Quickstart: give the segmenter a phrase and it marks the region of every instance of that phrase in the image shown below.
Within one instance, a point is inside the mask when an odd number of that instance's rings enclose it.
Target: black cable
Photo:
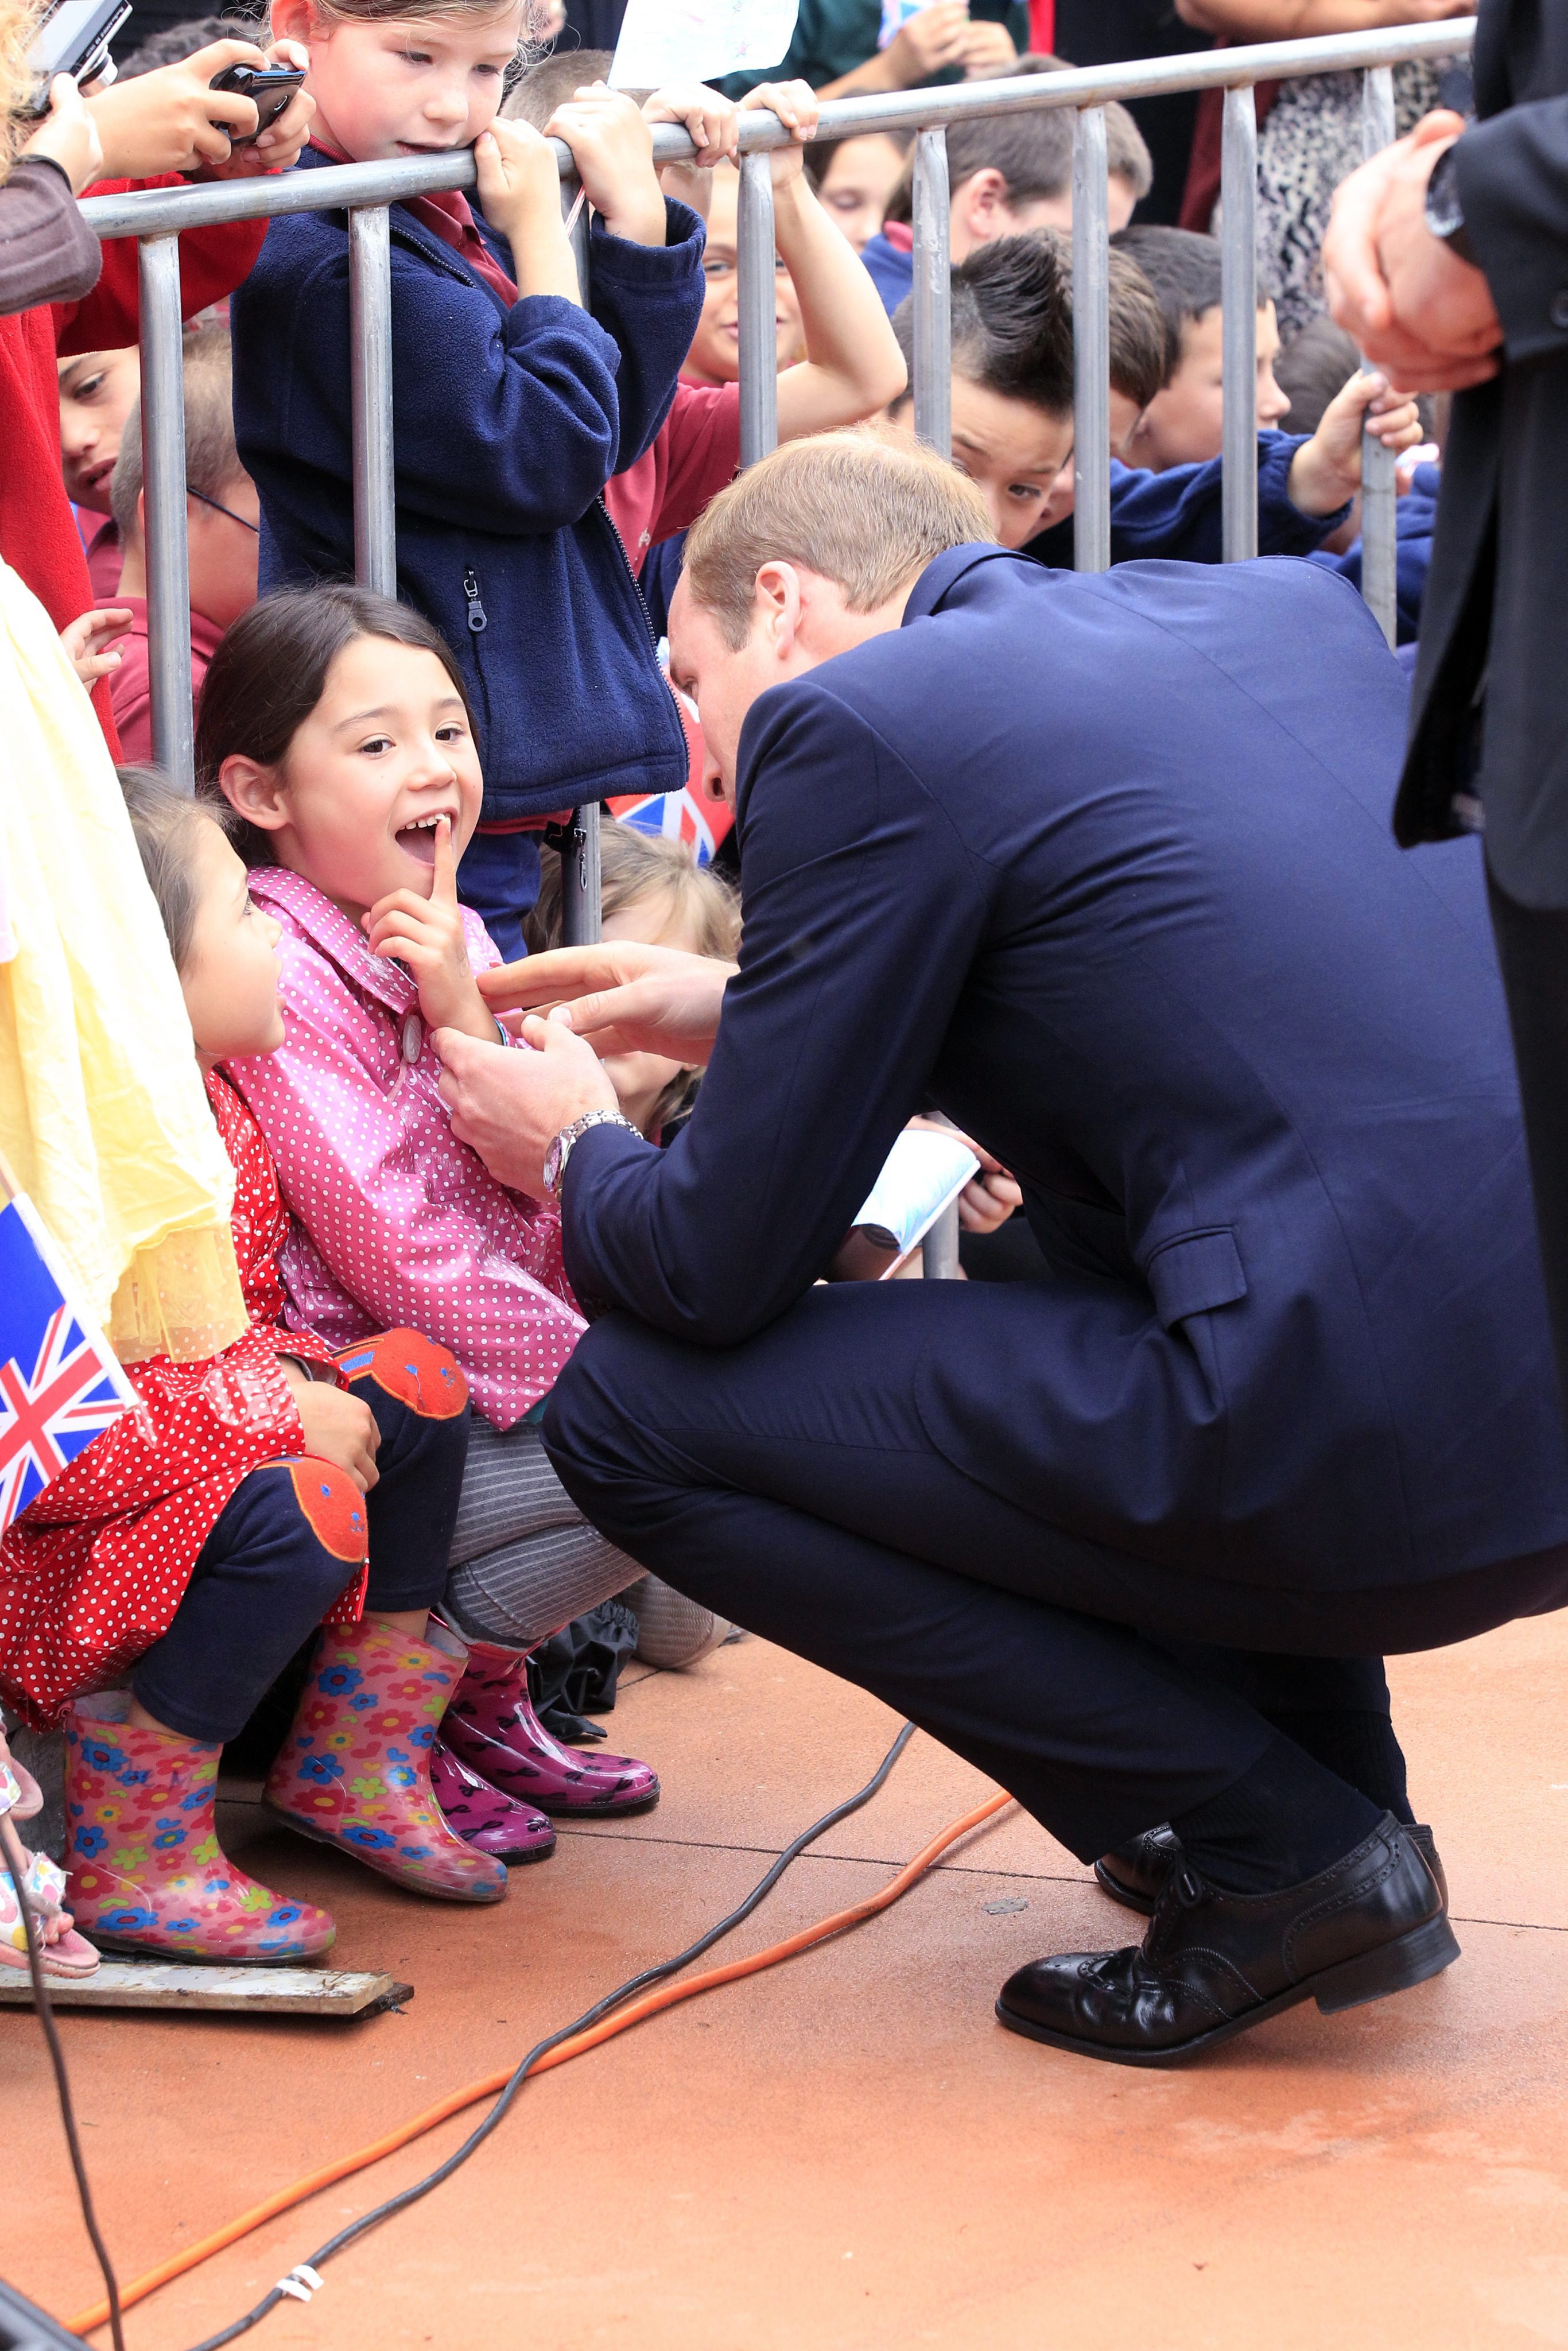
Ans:
[[[538,2063],[557,2045],[594,2024],[647,1988],[683,1970],[748,1918],[771,1891],[789,1866],[813,1842],[878,1793],[916,1728],[906,1721],[871,1780],[856,1793],[831,1810],[789,1844],[743,1902],[682,1952],[644,1970],[616,1988],[570,2022],[530,2049],[498,2095],[488,2115],[450,2157],[414,2184],[380,2204],[326,2241],[298,2267],[315,2269],[438,2186],[468,2159],[501,2121]],[[192,2351],[217,2351],[258,2323],[285,2295],[276,2285],[252,2310],[223,2330],[192,2347]]]
[[[75,2177],[85,2227],[105,2281],[114,2351],[125,2351],[118,2282],[97,2218],[79,2141],[67,2069],[47,1991],[38,1937],[23,1879],[23,1852],[7,1813],[0,1822],[4,1829],[4,1860],[16,1895],[24,1927],[35,2003],[52,2062],[62,2123]]]

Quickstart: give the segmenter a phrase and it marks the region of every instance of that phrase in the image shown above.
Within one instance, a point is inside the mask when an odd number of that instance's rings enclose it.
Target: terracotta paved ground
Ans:
[[[1026,1956],[1117,1939],[1123,1919],[1074,1861],[1016,1813],[977,1837],[895,1910],[844,1940],[662,2018],[539,2083],[463,2176],[334,2265],[315,2304],[275,2313],[251,2340],[281,2351],[488,2346],[558,2351],[845,2351],[928,2344],[984,2351],[1524,2351],[1568,2343],[1568,1621],[1558,1617],[1397,1667],[1396,1686],[1417,1802],[1438,1827],[1465,1959],[1434,1984],[1331,2021],[1297,2010],[1188,2073],[1142,2074],[1082,2063],[1005,2034],[991,2019],[995,1987]],[[741,1894],[790,1834],[867,1776],[895,1727],[877,1704],[755,1641],[683,1676],[649,1677],[625,1691],[612,1730],[664,1772],[666,1802],[645,1821],[571,1834],[551,1864],[516,1874],[507,1905],[474,1915],[408,1900],[235,1809],[230,1841],[253,1867],[335,1909],[343,1963],[396,1970],[418,1987],[409,2010],[358,2026],[73,2016],[64,2027],[108,2234],[129,2274],[286,2180],[508,2058],[636,1968],[687,1940]],[[95,2294],[32,2019],[0,2014],[0,2270],[62,2315]],[[738,1941],[753,1949],[870,1890],[983,1789],[976,1775],[920,1739],[882,1796],[800,1865]],[[131,2351],[181,2351],[237,2313],[339,2223],[456,2144],[457,2124],[246,2241],[131,2315]]]

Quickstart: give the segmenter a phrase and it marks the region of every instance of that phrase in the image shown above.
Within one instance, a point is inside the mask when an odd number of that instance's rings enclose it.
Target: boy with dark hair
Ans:
[[[1217,456],[1221,448],[1222,370],[1221,250],[1216,239],[1182,228],[1143,224],[1117,230],[1113,241],[1139,265],[1154,288],[1166,319],[1167,380],[1144,421],[1128,462],[1157,471]],[[1291,406],[1272,371],[1281,343],[1270,292],[1259,284],[1257,349],[1257,423],[1260,432],[1278,425]]]
[[[991,507],[998,539],[1056,569],[1073,564],[1073,381],[1071,254],[1062,235],[1044,230],[985,246],[953,272],[953,445],[955,461],[976,479]],[[1155,475],[1121,462],[1165,379],[1167,341],[1165,319],[1152,287],[1125,248],[1112,247],[1110,333],[1113,561],[1148,558],[1218,562],[1221,555],[1222,467],[1218,457]],[[1381,378],[1357,380],[1311,440],[1271,432],[1260,434],[1259,539],[1263,554],[1308,555],[1347,518],[1360,478],[1362,412],[1385,394]],[[1389,398],[1376,429],[1396,447],[1408,446],[1420,432],[1414,405]],[[905,302],[894,319],[907,367],[913,365],[913,304]],[[913,395],[905,394],[889,413],[900,423],[913,423]]]
[[[947,131],[951,259],[961,264],[980,245],[1037,227],[1071,228],[1072,109],[1059,108],[954,123]],[[861,255],[891,314],[913,287],[912,175],[908,170],[890,202],[882,232],[867,243]],[[1124,226],[1153,182],[1147,147],[1127,110],[1114,101],[1106,107],[1110,214],[1113,227]],[[1062,60],[1039,54],[1020,58],[1009,71],[1014,75],[1063,71]]]
[[[953,463],[977,484],[990,508],[998,543],[1021,548],[1071,498],[1074,374],[1071,258],[1065,239],[1052,230],[997,240],[977,249],[951,273]],[[1140,272],[1121,256],[1111,256],[1110,364],[1113,446],[1125,439],[1163,380],[1165,343],[1160,310]],[[913,302],[904,301],[894,317],[894,330],[911,374],[914,364]],[[892,422],[913,426],[913,395],[907,391],[888,411]]]

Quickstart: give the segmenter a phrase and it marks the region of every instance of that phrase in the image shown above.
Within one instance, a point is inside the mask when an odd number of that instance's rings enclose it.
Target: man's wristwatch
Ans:
[[[1424,208],[1427,225],[1459,259],[1472,266],[1479,266],[1466,230],[1465,220],[1458,186],[1455,159],[1458,141],[1441,153],[1428,179]]]
[[[570,1123],[556,1135],[547,1153],[543,1167],[544,1181],[551,1196],[559,1199],[570,1155],[580,1137],[591,1128],[605,1124],[618,1125],[642,1139],[641,1131],[619,1111],[599,1108],[586,1113]]]

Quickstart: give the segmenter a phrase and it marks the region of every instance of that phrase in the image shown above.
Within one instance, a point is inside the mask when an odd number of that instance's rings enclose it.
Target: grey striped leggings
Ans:
[[[643,1571],[587,1522],[567,1495],[545,1455],[538,1426],[519,1424],[502,1433],[476,1416],[472,1419],[468,1457],[450,1558],[445,1605],[460,1631],[510,1646],[530,1647],[562,1625],[635,1582]]]

